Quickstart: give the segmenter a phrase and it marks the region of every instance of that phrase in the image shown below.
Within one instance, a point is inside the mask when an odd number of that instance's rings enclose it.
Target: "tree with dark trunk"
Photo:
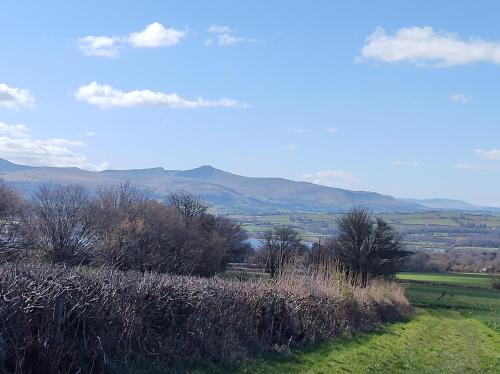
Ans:
[[[354,209],[337,219],[337,225],[340,232],[339,236],[328,244],[333,248],[335,257],[346,270],[356,276],[360,277],[362,286],[366,287],[369,275],[390,275],[396,272],[401,259],[407,256],[410,252],[404,250],[399,234],[388,224],[382,219],[378,218],[374,221],[371,214],[367,211],[362,209]]]
[[[260,252],[265,270],[269,272],[272,279],[283,274],[286,268],[292,261],[296,255],[304,252],[305,248],[299,233],[291,227],[286,226],[276,225],[270,230],[264,233],[261,243]]]
[[[29,226],[36,248],[42,251],[50,262],[57,263],[77,264],[88,260],[88,251],[97,240],[97,232],[95,207],[88,195],[87,189],[78,185],[61,185],[56,187],[42,186],[35,195],[30,206]]]

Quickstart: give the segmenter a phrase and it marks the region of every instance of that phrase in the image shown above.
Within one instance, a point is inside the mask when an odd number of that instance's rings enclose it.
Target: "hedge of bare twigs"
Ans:
[[[167,365],[192,362],[196,360],[233,361],[254,352],[332,337],[348,329],[366,328],[379,322],[393,320],[409,312],[409,306],[401,290],[393,284],[383,283],[360,290],[340,283],[326,285],[313,279],[285,278],[275,282],[239,282],[226,280],[113,271],[104,269],[81,270],[43,265],[8,265],[0,266],[0,321],[0,371],[22,373],[118,373],[136,365],[150,364]]]

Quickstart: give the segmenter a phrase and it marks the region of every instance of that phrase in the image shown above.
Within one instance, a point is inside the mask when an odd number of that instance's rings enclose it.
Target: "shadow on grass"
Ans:
[[[369,344],[371,340],[383,335],[398,335],[389,329],[391,326],[404,324],[411,321],[421,313],[417,311],[412,315],[394,322],[376,326],[372,329],[364,331],[347,332],[337,337],[324,341],[305,346],[293,348],[287,351],[281,352],[271,352],[252,355],[246,363],[252,365],[249,366],[244,363],[234,365],[219,365],[206,362],[202,362],[196,365],[194,369],[187,370],[186,373],[195,374],[201,374],[254,373],[254,367],[258,367],[261,363],[270,363],[278,365],[283,364],[288,364],[301,365],[313,361],[310,357],[325,356],[330,354],[334,350],[339,351],[348,350],[361,345]]]

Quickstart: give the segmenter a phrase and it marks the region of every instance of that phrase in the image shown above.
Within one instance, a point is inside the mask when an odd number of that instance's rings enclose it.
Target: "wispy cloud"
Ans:
[[[462,39],[457,34],[445,32],[436,31],[431,27],[415,27],[401,28],[394,34],[388,34],[383,28],[379,28],[371,35],[367,39],[365,44],[362,48],[362,58],[376,60],[391,63],[406,62],[418,65],[441,67],[483,62],[500,64],[500,41],[486,41],[476,38]]]
[[[108,57],[110,58],[117,57],[121,48],[123,48],[120,44],[121,39],[117,37],[99,36],[87,36],[79,39],[79,48],[86,56]]]
[[[80,148],[85,146],[84,142],[59,138],[40,139],[32,137],[30,129],[26,126],[21,124],[16,124],[10,125],[0,122],[0,157],[5,158],[13,162],[34,166],[78,167],[89,170],[101,170],[109,168],[109,163],[105,162],[97,165],[91,163],[83,156],[75,152],[74,148]]]
[[[32,105],[35,101],[35,100],[29,89],[23,89],[11,87],[4,83],[0,83],[0,106],[15,109]]]
[[[322,185],[333,187],[351,187],[357,184],[358,180],[357,176],[350,172],[339,170],[333,170],[330,169],[326,170],[322,170],[315,172],[302,174],[301,177],[302,180],[317,184]]]
[[[397,160],[392,162],[392,165],[402,167],[416,167],[420,166],[420,163],[416,161],[405,161]]]
[[[88,131],[83,134],[88,137],[92,137],[96,135],[94,131]]]
[[[172,28],[165,27],[160,23],[156,22],[146,26],[144,29],[138,32],[133,32],[125,36],[86,36],[79,39],[79,48],[86,56],[111,57],[117,57],[122,49],[128,46],[132,48],[148,48],[167,47],[177,45],[186,34],[186,32]]]
[[[327,128],[324,130],[328,133],[332,133],[332,134],[337,132],[338,130],[337,128],[329,127],[331,128]]]
[[[230,45],[241,43],[255,43],[257,39],[234,36],[233,30],[227,26],[215,25],[211,25],[208,29],[208,33],[214,34],[214,37],[206,40],[205,44],[208,45],[217,44],[221,46],[225,46]]]
[[[457,169],[469,171],[477,171],[494,170],[498,170],[498,167],[497,167],[490,165],[482,165],[467,163],[458,163],[453,166]]]
[[[231,99],[223,98],[216,100],[207,100],[202,98],[198,98],[194,100],[185,99],[174,93],[167,93],[157,92],[145,89],[141,90],[123,91],[115,89],[109,85],[102,85],[96,82],[93,82],[87,85],[82,86],[76,91],[75,95],[76,99],[80,100],[99,107],[103,109],[110,109],[118,107],[157,106],[163,106],[171,108],[184,108],[191,109],[217,107],[228,108],[243,108],[248,107],[248,104]]]
[[[480,149],[476,149],[475,152],[476,155],[483,159],[490,160],[500,160],[500,149],[492,149],[486,150]]]
[[[449,96],[449,100],[458,103],[465,104],[469,102],[470,100],[470,98],[462,94],[456,93],[458,94],[453,94]]]
[[[211,25],[208,30],[208,32],[213,33],[219,33],[223,34],[223,33],[227,34],[232,32],[231,28],[227,27],[228,26],[215,25]]]

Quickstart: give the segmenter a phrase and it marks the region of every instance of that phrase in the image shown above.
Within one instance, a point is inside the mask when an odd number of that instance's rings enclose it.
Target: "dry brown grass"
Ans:
[[[79,373],[123,372],[126,368],[145,364],[188,364],[198,359],[229,362],[242,358],[253,352],[286,347],[333,337],[348,329],[364,329],[384,321],[392,321],[409,313],[410,307],[402,291],[397,285],[385,282],[372,282],[369,287],[362,289],[354,287],[339,276],[315,276],[300,274],[289,274],[273,282],[242,282],[226,280],[115,271],[104,269],[76,269],[43,265],[10,265],[0,266],[0,285],[2,296],[0,300],[0,371],[20,373]]]

